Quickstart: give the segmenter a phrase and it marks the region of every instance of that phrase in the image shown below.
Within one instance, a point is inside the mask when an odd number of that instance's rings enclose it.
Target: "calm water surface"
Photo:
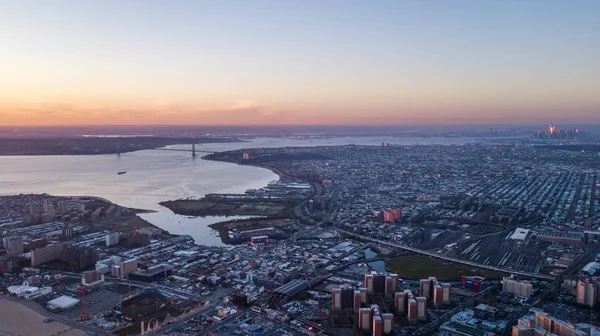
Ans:
[[[191,153],[168,151],[145,150],[121,155],[75,156],[18,156],[0,157],[0,194],[5,195],[24,193],[45,193],[61,196],[98,196],[127,207],[156,210],[156,213],[142,214],[143,218],[155,225],[176,234],[190,234],[199,244],[212,245],[223,245],[215,231],[206,226],[224,220],[225,217],[190,218],[175,214],[158,204],[160,201],[191,197],[199,198],[209,193],[241,193],[250,188],[259,188],[265,186],[269,181],[277,179],[277,175],[265,169],[191,158]],[[283,139],[259,139],[246,143],[208,144],[196,147],[200,150],[222,151],[246,148],[267,147],[341,145],[353,144],[362,145],[380,145],[382,141],[394,144],[457,144],[480,141],[474,138],[407,138],[385,137],[349,137],[343,138],[303,140]],[[174,148],[188,148],[191,146],[170,146]],[[117,175],[118,171],[127,171],[127,174]]]

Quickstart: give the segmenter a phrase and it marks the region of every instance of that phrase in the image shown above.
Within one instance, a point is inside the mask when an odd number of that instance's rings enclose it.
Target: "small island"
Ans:
[[[251,198],[244,195],[224,194],[210,194],[200,199],[184,199],[161,202],[160,205],[164,206],[177,214],[189,216],[254,216],[277,217],[290,217],[296,202],[293,200],[261,198]]]

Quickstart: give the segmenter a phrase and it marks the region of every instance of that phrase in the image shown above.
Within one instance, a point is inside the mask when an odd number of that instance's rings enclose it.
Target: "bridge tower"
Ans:
[[[117,144],[117,156],[120,156],[120,144]]]
[[[196,156],[196,149],[195,145],[197,144],[193,143],[192,144],[192,157],[195,158]]]

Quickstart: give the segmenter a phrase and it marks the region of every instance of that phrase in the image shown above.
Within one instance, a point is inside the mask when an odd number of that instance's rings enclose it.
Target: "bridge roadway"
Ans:
[[[168,151],[178,151],[182,152],[201,153],[207,153],[211,154],[215,153],[215,151],[203,150],[195,150],[185,149],[167,148],[156,148],[151,150]]]
[[[387,241],[385,241],[362,235],[339,229],[337,229],[339,232],[368,241],[369,241],[393,247],[399,248],[416,253],[454,262],[480,268],[482,268],[502,272],[510,273],[527,277],[549,280],[554,280],[555,278],[550,276],[537,273],[533,273],[516,271],[512,271],[507,269],[494,266],[481,264],[461,259],[438,254],[433,252],[412,247]]]

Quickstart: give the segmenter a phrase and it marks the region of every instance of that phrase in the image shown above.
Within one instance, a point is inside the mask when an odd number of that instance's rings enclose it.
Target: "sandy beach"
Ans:
[[[0,297],[0,336],[47,336],[59,334],[62,336],[80,336],[84,335],[84,331],[72,329],[68,326],[56,321],[44,323],[44,316],[17,302],[10,301],[4,298]]]

